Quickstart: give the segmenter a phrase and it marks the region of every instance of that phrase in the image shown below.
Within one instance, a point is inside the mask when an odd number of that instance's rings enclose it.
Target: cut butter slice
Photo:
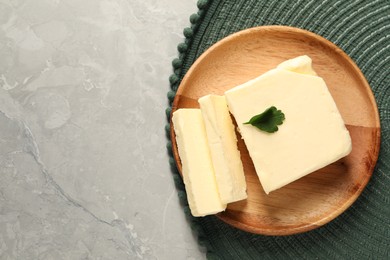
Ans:
[[[304,55],[283,62],[276,67],[282,69],[283,69],[302,74],[317,76],[317,74],[312,67],[312,61],[310,57],[306,55]]]
[[[220,212],[226,210],[226,204],[222,204],[218,191],[212,162],[207,140],[205,128],[202,116],[200,109],[179,109],[173,113],[172,119],[176,136],[176,140],[179,154],[181,161],[183,178],[186,190],[188,202],[193,216],[203,216]]]
[[[306,56],[288,61],[269,71],[255,79],[229,90],[225,94],[230,111],[234,116],[248,150],[258,176],[264,190],[267,194],[288,184],[341,158],[349,154],[352,148],[350,135],[344,124],[343,120],[329,91],[322,77],[315,76],[307,69],[311,62]],[[277,132],[271,134],[260,130],[253,126],[245,124],[250,118],[262,112],[271,106],[275,106],[285,114],[285,120]],[[297,68],[304,68],[310,75],[305,74]]]
[[[229,203],[241,200],[247,198],[246,189],[246,185],[243,167],[241,160],[240,153],[237,147],[237,140],[233,124],[227,105],[226,100],[224,96],[211,95],[207,95],[198,100],[204,121],[210,150],[219,192],[222,203]]]

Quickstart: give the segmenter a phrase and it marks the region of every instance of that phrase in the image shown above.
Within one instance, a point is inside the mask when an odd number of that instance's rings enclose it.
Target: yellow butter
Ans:
[[[220,212],[226,210],[226,204],[222,203],[218,192],[213,165],[207,139],[205,127],[200,109],[179,109],[173,113],[172,119],[175,132],[177,145],[182,167],[182,173],[187,195],[188,202],[193,216],[203,216]]]
[[[250,155],[263,188],[267,194],[288,184],[345,156],[349,154],[352,148],[350,135],[323,79],[315,75],[311,67],[311,59],[306,56],[284,62],[276,68],[271,70],[255,79],[229,90],[225,94],[230,111],[234,116]],[[276,133],[266,133],[250,125],[244,125],[250,118],[262,112],[271,106],[275,106],[285,114],[285,120]]]
[[[233,124],[227,105],[225,97],[216,95],[208,95],[199,99],[200,108],[202,113],[206,129],[207,137],[213,164],[216,177],[218,190],[223,203],[229,203],[241,200],[247,198],[246,189],[246,185],[243,167],[241,160],[240,153],[237,147],[237,140]]]

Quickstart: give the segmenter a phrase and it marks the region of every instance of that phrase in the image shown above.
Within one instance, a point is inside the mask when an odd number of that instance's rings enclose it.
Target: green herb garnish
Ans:
[[[244,123],[245,124],[251,124],[251,125],[256,127],[261,130],[269,133],[273,133],[279,130],[277,125],[281,125],[282,124],[285,117],[284,113],[280,110],[273,106],[269,107],[271,108],[266,109],[263,113],[253,116],[249,121]]]

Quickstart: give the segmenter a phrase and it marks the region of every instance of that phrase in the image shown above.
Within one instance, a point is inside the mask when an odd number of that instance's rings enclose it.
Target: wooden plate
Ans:
[[[244,167],[247,184],[248,200],[229,204],[226,211],[217,215],[223,221],[235,227],[249,232],[268,235],[288,235],[308,231],[325,224],[344,212],[359,196],[371,177],[378,155],[380,143],[380,124],[376,103],[372,92],[365,78],[353,61],[340,49],[332,43],[313,33],[300,29],[282,26],[265,26],[248,29],[234,34],[220,41],[207,50],[193,65],[182,80],[173,103],[172,111],[182,108],[199,108],[197,98],[212,93],[222,95],[225,91],[260,75],[285,60],[306,54],[312,58],[315,71],[325,80],[351,135],[353,148],[350,155],[334,163],[267,195],[263,191],[244,143],[240,138],[238,143]],[[174,131],[170,130],[174,149],[174,157],[181,173],[181,165],[176,145]]]

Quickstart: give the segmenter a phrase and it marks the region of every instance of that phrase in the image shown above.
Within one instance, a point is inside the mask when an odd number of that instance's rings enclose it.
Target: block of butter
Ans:
[[[207,141],[206,132],[202,116],[200,109],[179,109],[173,113],[172,119],[175,132],[178,150],[181,161],[183,178],[186,190],[188,202],[193,216],[203,216],[220,212],[226,210],[226,204],[222,203],[218,191],[211,157],[209,147]]]
[[[230,111],[234,116],[250,155],[263,188],[267,194],[331,163],[349,154],[352,148],[350,135],[344,124],[343,120],[329,91],[323,79],[317,76],[311,66],[311,59],[307,56],[301,56],[283,63],[255,79],[229,90],[225,94]],[[273,133],[264,132],[249,124],[244,124],[254,116],[261,113],[273,105],[285,114],[285,119],[277,132]]]
[[[227,105],[225,97],[216,95],[207,95],[198,100],[204,121],[212,160],[216,177],[219,194],[223,203],[229,203],[241,200],[247,198],[246,189],[246,185],[243,167],[239,151],[237,147],[237,140],[233,124]]]

